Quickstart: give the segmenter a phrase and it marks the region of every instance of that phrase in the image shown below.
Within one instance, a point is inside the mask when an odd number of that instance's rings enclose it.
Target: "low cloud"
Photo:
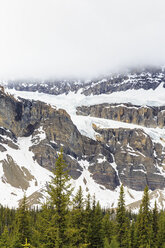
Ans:
[[[165,17],[164,13],[165,5],[165,0],[63,0],[30,0],[26,1],[18,0],[6,0],[0,2],[0,79],[35,78],[45,79],[54,78],[89,78],[98,76],[102,74],[124,69],[131,66],[156,65],[165,65]]]

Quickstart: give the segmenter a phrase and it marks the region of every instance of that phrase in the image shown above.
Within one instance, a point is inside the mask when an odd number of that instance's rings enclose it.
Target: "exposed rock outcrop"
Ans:
[[[13,160],[11,156],[7,155],[7,159],[4,160],[2,164],[3,164],[3,168],[4,174],[2,178],[3,182],[6,183],[10,184],[11,186],[25,190],[29,187],[29,182],[33,180],[34,180],[34,178],[26,168],[22,167],[20,169],[20,165],[17,165]]]
[[[115,129],[102,129],[95,127],[95,130],[100,134],[102,138],[102,142],[107,144],[107,145],[114,156],[117,167],[118,172],[122,183],[130,188],[137,190],[143,190],[146,184],[150,189],[154,190],[158,188],[163,189],[165,186],[165,179],[163,175],[161,175],[160,168],[163,165],[157,166],[159,158],[154,156],[154,150],[156,150],[155,145],[150,138],[143,130],[137,129],[121,129],[123,128]],[[164,154],[164,149],[162,148]]]
[[[119,184],[116,173],[111,166],[110,162],[113,162],[112,155],[104,145],[81,135],[74,124],[72,122],[66,111],[61,109],[57,110],[46,104],[38,101],[30,101],[22,99],[17,100],[10,96],[3,93],[0,97],[0,102],[3,106],[0,113],[1,119],[0,125],[9,130],[13,137],[25,137],[32,136],[32,145],[28,148],[33,152],[34,156],[33,159],[37,161],[41,166],[50,170],[54,167],[55,162],[61,147],[63,147],[64,157],[69,166],[70,174],[76,180],[81,174],[82,169],[78,161],[84,158],[90,162],[91,164],[97,162],[97,154],[103,154],[107,160],[106,170],[110,170],[114,172],[109,175],[106,183],[109,188],[115,188]],[[105,184],[104,179],[105,171],[100,170],[99,175],[93,175],[95,181],[103,185]],[[41,126],[45,136],[41,141],[36,139],[40,132],[38,131]],[[1,139],[4,140],[2,135]]]
[[[85,106],[77,107],[77,114],[80,115],[89,115],[95,117],[110,119],[112,120],[135,124],[147,127],[158,127],[162,128],[165,127],[165,106],[159,107],[153,107],[145,106],[145,107],[128,104],[98,104],[100,105]]]
[[[25,80],[15,81],[8,81],[8,88],[14,88],[20,91],[30,91],[34,92],[36,91],[56,95],[63,94],[67,94],[70,92],[76,92],[81,89],[82,94],[86,95],[91,95],[108,94],[114,92],[121,91],[125,91],[131,89],[144,89],[146,90],[151,89],[155,89],[159,86],[161,82],[165,82],[165,71],[160,67],[150,67],[146,68],[132,69],[125,71],[127,72],[113,74],[109,76],[107,75],[103,78],[98,78],[91,80],[93,81],[71,80],[47,81],[32,81],[30,82]],[[165,83],[164,86],[165,88]]]
[[[52,108],[51,106],[39,101],[31,101],[23,99],[16,99],[11,96],[4,93],[4,91],[0,91],[0,103],[1,107],[0,112],[0,152],[5,152],[8,146],[14,149],[19,149],[19,145],[16,140],[21,137],[31,137],[31,142],[28,149],[34,154],[33,158],[38,164],[47,169],[52,170],[61,147],[63,147],[64,154],[64,158],[69,166],[70,174],[75,180],[79,178],[84,169],[81,165],[80,160],[87,160],[89,164],[90,177],[97,183],[109,189],[114,190],[120,183],[120,182],[132,189],[139,190],[143,190],[146,184],[153,190],[158,188],[161,189],[165,187],[165,180],[159,169],[163,169],[162,165],[165,161],[164,156],[164,147],[158,143],[154,143],[149,136],[140,129],[126,129],[122,128],[114,129],[102,129],[93,124],[93,128],[98,135],[95,141],[80,134],[80,133],[65,110]],[[96,106],[78,108],[79,114],[92,114],[98,117],[111,118],[122,121],[148,126],[155,125],[164,126],[164,109],[143,107],[139,108],[126,105],[122,106],[114,105],[105,105],[101,106]],[[11,159],[7,161],[3,161],[3,168],[6,174],[7,181],[12,183],[16,188],[17,181],[11,182],[10,172],[15,169],[21,177],[22,173]],[[28,182],[29,175],[24,170],[24,180]],[[29,187],[23,181],[24,188]],[[140,119],[139,115],[144,117]]]

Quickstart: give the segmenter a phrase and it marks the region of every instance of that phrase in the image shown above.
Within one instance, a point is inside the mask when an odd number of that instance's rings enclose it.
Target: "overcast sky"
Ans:
[[[0,79],[33,78],[66,78],[70,77],[77,78],[89,78],[113,71],[120,68],[125,68],[129,66],[150,65],[160,65],[165,64],[165,0],[0,0]]]

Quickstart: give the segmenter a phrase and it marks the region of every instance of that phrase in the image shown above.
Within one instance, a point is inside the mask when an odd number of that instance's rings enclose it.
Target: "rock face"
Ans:
[[[149,136],[145,134],[143,130],[137,129],[132,129],[134,130],[128,129],[100,129],[95,127],[96,131],[100,134],[102,138],[102,142],[107,144],[107,145],[114,156],[117,167],[118,173],[122,183],[130,188],[137,190],[143,190],[146,184],[151,190],[155,190],[157,188],[163,189],[165,185],[165,178],[161,174],[159,166],[155,166],[158,162],[160,160],[158,156],[156,157],[154,156],[155,144],[153,144]],[[163,154],[165,151],[165,149],[163,149]]]
[[[0,103],[3,107],[0,111],[0,124],[3,128],[0,129],[2,135],[0,138],[1,144],[1,151],[4,152],[3,142],[7,142],[3,137],[3,135],[9,134],[13,139],[10,145],[8,140],[9,147],[11,144],[15,149],[19,149],[16,144],[17,137],[25,137],[32,136],[32,144],[29,148],[34,154],[34,158],[41,166],[50,170],[54,167],[55,161],[62,146],[64,153],[64,158],[69,166],[70,174],[76,180],[81,174],[82,168],[79,164],[79,160],[83,159],[83,157],[92,164],[97,161],[97,154],[105,155],[107,160],[106,165],[103,165],[105,171],[98,169],[98,172],[93,174],[95,181],[101,184],[106,184],[109,189],[114,189],[119,183],[115,170],[111,166],[111,162],[113,162],[112,155],[104,145],[81,135],[77,129],[73,124],[69,116],[65,110],[56,110],[44,103],[40,102],[30,101],[22,99],[16,100],[12,97],[1,92],[0,99]],[[38,142],[37,137],[40,133],[41,126],[45,136],[42,140]],[[104,176],[107,170],[109,175]],[[107,182],[104,182],[104,178],[107,178]],[[8,166],[9,162],[4,165]],[[91,172],[93,167],[91,165]]]
[[[3,158],[3,154],[7,152],[9,147],[15,151],[19,149],[19,140],[21,137],[30,140],[28,151],[33,154],[33,161],[35,161],[43,168],[52,170],[61,147],[63,147],[64,154],[64,158],[70,170],[70,174],[74,180],[78,180],[83,174],[84,170],[81,161],[86,161],[89,165],[87,169],[93,181],[98,184],[103,188],[113,190],[122,183],[132,189],[139,191],[143,190],[147,183],[151,190],[162,189],[165,187],[165,179],[164,175],[165,169],[165,146],[160,142],[153,141],[149,135],[140,126],[148,128],[165,128],[165,106],[161,107],[136,106],[129,104],[105,104],[89,106],[81,106],[77,108],[77,114],[109,119],[117,121],[139,125],[139,128],[134,129],[124,128],[100,128],[93,124],[93,130],[96,135],[96,140],[87,137],[82,135],[74,124],[66,111],[61,109],[56,109],[40,101],[31,101],[20,98],[16,99],[10,95],[6,94],[1,88],[0,93],[0,152],[2,155],[0,162],[3,167],[4,177],[2,180],[9,183],[14,187],[27,189],[31,181],[36,181],[32,174],[23,167],[23,165],[16,164],[9,151],[8,157]],[[10,81],[9,86],[21,90],[35,91],[36,90],[53,94],[67,93],[71,91],[77,92],[80,88],[85,95],[107,93],[130,89],[155,89],[165,78],[165,72],[159,69],[154,69],[141,72],[136,71],[126,75],[117,75],[101,80],[97,80],[84,84],[80,82],[76,84],[69,82],[54,82],[42,84],[38,84],[34,83],[31,85],[19,82],[14,85]],[[86,177],[83,184],[87,183]],[[12,173],[15,177],[10,177]]]
[[[88,115],[96,117],[110,119],[112,120],[135,124],[147,127],[158,127],[162,128],[165,127],[165,106],[159,107],[153,107],[145,106],[145,107],[128,104],[98,104],[100,105],[84,106],[77,107],[77,114],[80,115]]]
[[[3,177],[4,182],[8,183],[9,184],[14,187],[24,189],[22,190],[27,190],[27,189],[29,186],[29,182],[34,179],[34,178],[26,168],[22,168],[22,169],[14,162],[11,156],[7,155],[7,160],[4,160],[2,164],[3,164],[4,178]]]
[[[108,94],[114,92],[121,91],[125,91],[131,89],[136,89],[134,90],[141,89],[146,89],[144,90],[152,89],[156,89],[163,80],[164,82],[165,75],[164,71],[160,68],[153,68],[149,67],[151,68],[145,68],[133,69],[129,70],[125,73],[113,75],[109,78],[106,78],[102,80],[97,81],[95,84],[91,85],[86,89],[84,89],[83,94],[87,95],[91,95],[91,94],[95,95],[104,94]]]
[[[106,76],[102,79],[103,78],[99,78],[91,81],[82,81],[78,80],[78,81],[71,80],[49,81],[40,82],[38,81],[31,81],[29,85],[29,81],[8,81],[8,88],[14,88],[20,91],[36,91],[56,95],[63,94],[67,94],[70,92],[76,92],[81,89],[82,94],[87,96],[93,94],[93,95],[106,94],[119,91],[125,91],[129,89],[143,89],[147,90],[152,88],[153,90],[157,88],[161,82],[165,82],[165,71],[161,68],[150,67],[148,68],[131,69],[121,74],[119,73],[113,74],[110,76]],[[165,88],[165,83],[164,86]]]

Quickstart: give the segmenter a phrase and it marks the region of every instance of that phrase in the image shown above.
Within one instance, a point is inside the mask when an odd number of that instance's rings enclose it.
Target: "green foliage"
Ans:
[[[91,197],[89,193],[87,196],[87,198],[85,202],[85,206],[84,217],[83,221],[85,232],[84,240],[86,244],[88,244],[88,246],[87,246],[88,248],[90,244],[91,234],[91,224],[93,213],[92,209],[91,208]]]
[[[73,206],[74,210],[78,210],[82,211],[84,207],[84,201],[83,196],[82,187],[80,186],[78,191],[76,195],[73,200]]]
[[[137,247],[136,246],[135,244],[137,239],[136,240],[135,234],[136,236],[135,229],[135,223],[133,219],[132,222],[129,227],[128,240],[128,247],[131,248]]]
[[[22,248],[22,245],[20,241],[18,236],[16,235],[15,235],[12,242],[12,248]]]
[[[111,242],[109,248],[117,248],[121,247],[118,242],[116,238],[117,237],[113,237]]]
[[[110,248],[110,246],[109,241],[107,237],[105,237],[104,242],[104,248]]]
[[[31,248],[54,248],[58,247],[63,248],[116,248],[120,247],[137,248],[160,248],[165,247],[165,214],[164,210],[159,213],[156,204],[152,212],[149,206],[148,188],[146,186],[144,193],[138,216],[126,211],[125,206],[123,185],[121,188],[117,211],[101,209],[94,196],[92,203],[89,193],[86,198],[84,198],[81,186],[73,199],[72,206],[68,208],[69,202],[70,188],[67,188],[69,184],[66,179],[62,192],[58,195],[64,197],[65,204],[58,205],[59,201],[55,201],[55,196],[50,189],[49,193],[51,196],[49,202],[43,205],[41,209],[37,209],[29,210],[27,206],[27,201],[25,196],[18,210],[0,207],[0,247],[5,248],[21,248],[27,238]],[[59,185],[52,184],[50,188],[56,192],[55,188]],[[61,175],[63,179],[66,172],[66,167],[63,167],[64,171]],[[64,223],[60,226],[58,221],[59,219]],[[60,157],[60,164],[57,166],[61,166],[62,159]],[[58,212],[60,206],[62,207],[61,212]],[[60,173],[56,175],[59,177]]]
[[[158,225],[158,220],[159,216],[157,207],[156,202],[155,200],[155,204],[152,214],[152,234],[153,232],[152,239],[153,247],[157,247],[158,241],[158,228],[159,230]]]
[[[36,229],[34,230],[35,236],[35,238],[33,238],[35,246],[37,246],[38,243],[44,245],[41,247],[46,248],[53,247],[53,246],[55,242],[55,232],[53,223],[51,221],[54,214],[54,210],[47,205],[49,204],[44,204],[42,207],[42,208],[38,215],[38,220],[36,224]]]
[[[102,248],[103,246],[104,239],[103,239],[102,222],[102,217],[103,217],[101,208],[99,202],[95,205],[95,199],[94,197],[93,207],[91,215],[91,221],[88,229],[89,241],[89,247],[92,248],[96,247],[98,248]]]
[[[161,211],[160,216],[158,222],[158,229],[159,227],[158,232],[158,247],[164,247],[165,243],[165,212]]]
[[[70,201],[70,196],[72,191],[70,188],[71,186],[69,182],[70,178],[68,174],[67,166],[64,161],[63,158],[63,154],[62,149],[55,164],[55,168],[53,171],[54,176],[49,186],[49,190],[48,193],[50,197],[49,204],[54,210],[53,215],[50,221],[50,223],[48,227],[52,237],[52,243],[53,243],[55,247],[60,248],[62,247],[63,243],[65,243],[66,237],[65,233],[67,225],[67,214],[68,208]]]
[[[102,229],[103,235],[108,242],[109,243],[110,243],[113,235],[114,235],[114,231],[115,227],[114,224],[110,219],[110,212],[108,211],[105,215],[102,220]]]
[[[26,196],[24,194],[24,197],[21,203],[17,213],[16,218],[15,233],[15,240],[14,242],[18,245],[24,244],[26,237],[29,243],[31,239],[31,232],[30,217],[28,209],[27,200]]]
[[[9,234],[7,226],[5,226],[4,231],[1,235],[0,240],[0,247],[7,248],[11,247],[10,246],[10,241],[11,243],[9,236]]]
[[[79,247],[80,247],[84,244],[85,236],[85,231],[86,233],[84,222],[84,202],[82,190],[81,185],[76,195],[73,200],[73,208],[72,213],[70,216],[70,226],[67,231],[67,235],[69,236],[70,234],[70,244],[72,244],[72,246]]]
[[[137,221],[137,226],[138,244],[140,248],[146,248],[146,247],[151,245],[152,241],[152,217],[151,212],[149,206],[149,199],[148,190],[148,186],[145,187],[145,188],[143,197]]]
[[[117,239],[120,245],[120,247],[128,247],[128,220],[126,216],[125,202],[124,197],[124,189],[122,184],[120,190],[120,195],[119,197],[117,210],[116,215],[117,225],[116,230],[117,228]]]

